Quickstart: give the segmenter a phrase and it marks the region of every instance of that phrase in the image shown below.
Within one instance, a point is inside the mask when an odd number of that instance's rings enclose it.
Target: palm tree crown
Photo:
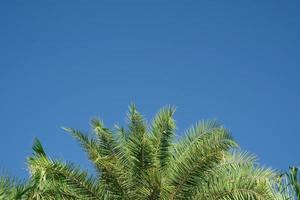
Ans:
[[[103,122],[98,119],[91,120],[91,124],[93,135],[89,136],[76,129],[63,128],[68,132],[78,141],[95,167],[97,175],[91,176],[72,164],[49,158],[46,154],[40,142],[36,140],[33,146],[34,154],[27,160],[30,173],[30,181],[24,187],[26,191],[21,195],[23,199],[48,199],[127,200],[138,199],[145,200],[178,200],[182,199],[207,200],[283,200],[283,196],[275,190],[276,173],[268,168],[262,168],[257,165],[254,156],[239,151],[236,143],[225,128],[214,121],[202,121],[188,129],[180,139],[175,137],[176,126],[173,117],[175,109],[171,107],[162,108],[149,126],[135,106],[131,104],[128,115],[128,124],[125,128],[117,126],[112,130],[105,127]]]

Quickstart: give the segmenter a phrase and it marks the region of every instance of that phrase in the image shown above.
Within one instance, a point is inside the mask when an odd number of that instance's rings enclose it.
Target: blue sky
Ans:
[[[16,176],[26,177],[26,157],[30,155],[32,142],[35,137],[40,138],[50,156],[72,161],[87,169],[91,168],[84,154],[74,140],[59,127],[63,126],[72,127],[89,131],[89,120],[94,116],[100,116],[109,128],[115,123],[125,124],[125,116],[129,103],[134,101],[145,117],[151,120],[155,112],[162,106],[170,104],[177,106],[176,120],[178,124],[178,134],[200,119],[217,119],[228,128],[243,149],[258,155],[261,164],[281,169],[300,163],[300,129],[300,65],[300,1],[295,1],[206,1],[110,1],[1,1],[0,8],[0,159],[1,168]]]

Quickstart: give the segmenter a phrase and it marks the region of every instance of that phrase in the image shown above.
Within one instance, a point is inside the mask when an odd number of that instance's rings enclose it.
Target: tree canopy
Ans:
[[[26,199],[41,200],[62,199],[71,200],[75,199],[98,200],[129,200],[134,199],[139,200],[182,200],[186,199],[197,200],[281,200],[285,199],[284,195],[278,191],[278,175],[274,170],[259,166],[254,155],[241,151],[229,132],[216,121],[200,121],[185,132],[176,137],[176,124],[174,118],[175,108],[168,106],[160,109],[150,124],[143,117],[137,110],[135,105],[130,105],[127,117],[127,123],[125,127],[117,126],[111,129],[105,126],[102,120],[95,118],[91,120],[91,134],[86,134],[79,130],[71,128],[63,128],[77,140],[96,169],[96,173],[89,173],[82,170],[74,164],[49,157],[39,140],[35,140],[33,147],[33,153],[28,159],[28,167],[30,174],[29,181],[23,182],[13,181],[9,178],[1,178],[0,183],[0,199]]]

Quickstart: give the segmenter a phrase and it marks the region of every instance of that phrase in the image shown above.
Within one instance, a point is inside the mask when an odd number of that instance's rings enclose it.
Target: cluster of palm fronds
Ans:
[[[253,156],[238,150],[237,145],[226,129],[214,121],[204,121],[200,122],[186,131],[182,138],[176,140],[175,135],[174,107],[166,107],[160,110],[149,126],[133,104],[130,108],[128,115],[128,125],[124,128],[117,126],[112,130],[105,127],[102,121],[98,119],[92,119],[91,124],[93,134],[89,136],[76,129],[63,128],[77,139],[87,154],[89,159],[94,165],[97,173],[93,177],[72,164],[53,159],[47,156],[40,142],[36,140],[33,146],[33,155],[28,158],[28,166],[30,173],[30,179],[25,183],[17,183],[8,179],[2,178],[0,182],[0,199],[23,199],[46,200],[54,199],[119,200],[157,200],[161,199],[170,200],[180,199],[219,200],[282,200],[286,198],[280,190],[277,183],[278,175],[271,169],[259,167]]]

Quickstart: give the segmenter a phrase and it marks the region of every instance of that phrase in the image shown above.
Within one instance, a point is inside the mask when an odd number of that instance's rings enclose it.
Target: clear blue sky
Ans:
[[[135,102],[142,113],[150,120],[159,108],[167,104],[175,105],[177,109],[178,134],[200,119],[217,119],[227,127],[243,149],[258,155],[262,164],[280,169],[285,169],[300,162],[300,28],[300,2],[295,0],[287,1],[164,1],[111,1],[1,1],[0,8],[0,166],[13,175],[27,177],[25,158],[30,155],[32,142],[35,137],[40,138],[50,156],[67,159],[90,169],[85,155],[75,141],[60,129],[61,126],[73,127],[89,131],[89,119],[96,115],[100,116],[109,127],[115,122],[123,124],[129,102]]]

